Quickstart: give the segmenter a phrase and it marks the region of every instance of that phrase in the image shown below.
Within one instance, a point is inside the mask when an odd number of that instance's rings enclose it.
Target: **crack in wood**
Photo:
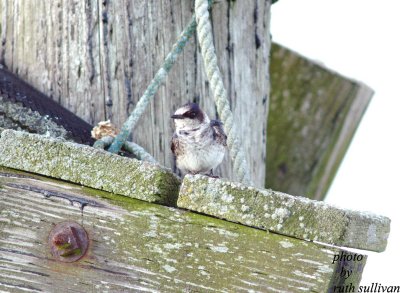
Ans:
[[[83,211],[86,206],[99,207],[104,207],[104,205],[92,200],[88,200],[77,196],[59,192],[43,189],[35,187],[28,185],[16,184],[12,183],[8,183],[4,185],[6,186],[19,189],[26,190],[42,194],[46,197],[44,198],[49,198],[54,197],[68,200],[72,206],[75,202],[76,204],[80,205],[80,209],[83,213]]]
[[[0,246],[0,252],[6,252],[16,254],[27,256],[38,258],[39,258],[38,256],[32,253],[29,253],[18,250],[12,249],[1,248]]]
[[[46,277],[50,277],[50,275],[45,273],[33,271],[32,270],[20,269],[21,272],[24,272],[34,274],[40,276]]]
[[[125,276],[129,276],[129,274],[122,272],[115,271],[113,270],[106,269],[97,267],[93,265],[89,265],[91,266],[87,266],[91,269],[97,270],[113,274],[118,275]]]
[[[32,179],[39,180],[39,179],[32,176],[19,174],[15,174],[2,172],[0,170],[0,177],[15,178]]]
[[[3,285],[7,287],[19,289],[23,291],[28,291],[26,290],[32,291],[43,292],[43,290],[36,288],[32,286],[26,285],[15,284],[4,282],[0,282],[0,285]]]

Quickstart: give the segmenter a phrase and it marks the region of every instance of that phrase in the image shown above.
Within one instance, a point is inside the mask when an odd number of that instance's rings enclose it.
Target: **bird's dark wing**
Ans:
[[[177,156],[181,153],[181,149],[179,143],[178,137],[175,132],[174,134],[171,141],[171,150],[174,155]]]
[[[211,120],[210,123],[211,128],[212,126],[214,137],[217,141],[218,142],[225,146],[227,145],[227,136],[224,131],[223,127],[223,123],[218,120]]]

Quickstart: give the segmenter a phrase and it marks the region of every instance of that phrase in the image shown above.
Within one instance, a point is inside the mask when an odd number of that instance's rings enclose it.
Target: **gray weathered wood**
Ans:
[[[322,202],[300,197],[296,197],[272,190],[258,189],[246,186],[242,184],[200,175],[185,175],[179,194],[178,207],[184,208],[236,222],[302,239],[315,241],[347,247],[376,251],[381,252],[385,250],[390,229],[390,218],[370,213],[343,209]]]
[[[342,76],[279,45],[274,44],[271,49],[271,94],[268,129],[266,187],[295,195],[299,195],[320,200],[324,198],[372,96],[373,92],[369,87],[361,83]]]
[[[155,202],[175,206],[180,184],[180,179],[168,169],[161,166],[144,161],[124,157],[91,147],[75,143],[67,142],[65,140],[45,137],[40,135],[11,130],[0,130],[0,166],[4,166],[40,174],[69,181],[91,187],[151,202]]]
[[[168,53],[179,34],[190,20],[193,10],[193,1],[182,0],[118,1],[103,1],[99,0],[81,1],[54,0],[22,1],[5,0],[0,2],[0,24],[1,28],[0,61],[16,74],[91,124],[107,119],[120,126],[134,106]],[[254,182],[259,186],[264,186],[265,168],[266,119],[269,89],[268,64],[270,41],[269,31],[270,1],[256,0],[249,3],[245,1],[220,1],[215,5],[211,15],[214,20],[214,38],[220,65],[239,131],[243,136],[243,141]],[[172,123],[169,118],[176,108],[189,101],[199,101],[212,118],[216,117],[214,104],[204,72],[199,50],[193,38],[168,77],[166,85],[161,88],[148,109],[144,114],[133,134],[134,141],[144,147],[163,165],[173,168],[173,160],[169,144],[172,133]],[[233,178],[230,160],[226,158],[220,173],[223,177]]]
[[[366,259],[362,254],[362,261],[342,261],[333,263],[334,255],[344,254],[354,258],[354,254],[337,248],[287,237],[173,208],[169,208],[78,186],[26,173],[0,169],[0,291],[25,292],[104,292],[266,292],[327,292],[336,286],[352,284],[357,289]],[[85,257],[74,263],[61,263],[54,260],[48,246],[48,236],[54,224],[69,220],[78,222],[85,227],[90,239],[89,251]],[[349,279],[340,276],[341,269],[353,270]],[[81,213],[78,202],[88,203]],[[70,205],[68,199],[72,200],[75,205]]]
[[[186,176],[178,194],[180,180],[168,170],[156,165],[116,155],[90,147],[57,139],[11,130],[0,129],[0,165],[62,179],[92,187],[143,200],[175,206],[178,198],[178,206],[264,229],[303,239],[355,248],[381,251],[385,249],[391,221],[385,217],[380,217],[370,214],[340,209],[323,203],[268,190],[257,189],[232,182],[199,175],[195,176]]]
[[[36,133],[54,137],[59,137],[79,143],[91,145],[96,141],[91,137],[91,131],[93,127],[73,113],[69,111],[56,102],[37,90],[9,71],[0,64],[0,127],[9,128],[16,130],[25,131],[31,133]]]

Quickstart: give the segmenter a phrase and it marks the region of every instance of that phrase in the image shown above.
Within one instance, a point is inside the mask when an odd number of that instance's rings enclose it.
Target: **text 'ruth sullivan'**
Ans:
[[[349,292],[352,293],[356,292],[369,293],[375,293],[400,292],[400,286],[387,285],[383,285],[377,282],[374,282],[368,285],[361,285],[357,288],[351,281],[351,277],[353,274],[353,270],[357,267],[355,264],[361,263],[364,257],[363,255],[355,253],[356,254],[348,254],[342,251],[340,254],[335,254],[332,261],[332,264],[347,264],[345,265],[340,265],[337,271],[339,275],[341,280],[344,280],[344,284],[338,285],[333,286],[329,292],[338,293],[345,293]],[[353,264],[355,265],[349,265]]]
[[[343,293],[345,292],[361,292],[365,293],[366,292],[371,293],[375,293],[400,292],[400,286],[389,286],[383,285],[380,283],[376,283],[374,282],[369,285],[360,285],[357,291],[356,290],[355,286],[351,283],[347,285],[339,286],[335,286],[333,292]]]

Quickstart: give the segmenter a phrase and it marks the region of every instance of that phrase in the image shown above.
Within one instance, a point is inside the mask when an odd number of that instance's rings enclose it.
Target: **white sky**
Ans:
[[[373,282],[385,285],[400,285],[400,273],[398,267],[400,263],[400,170],[400,89],[400,0],[281,0],[272,6],[271,32],[274,41],[294,50],[305,56],[323,63],[328,67],[346,76],[364,82],[375,90],[375,94],[349,149],[330,190],[326,201],[342,207],[359,210],[367,210],[390,217],[392,221],[388,247],[384,253],[369,253],[361,284],[369,286]]]

